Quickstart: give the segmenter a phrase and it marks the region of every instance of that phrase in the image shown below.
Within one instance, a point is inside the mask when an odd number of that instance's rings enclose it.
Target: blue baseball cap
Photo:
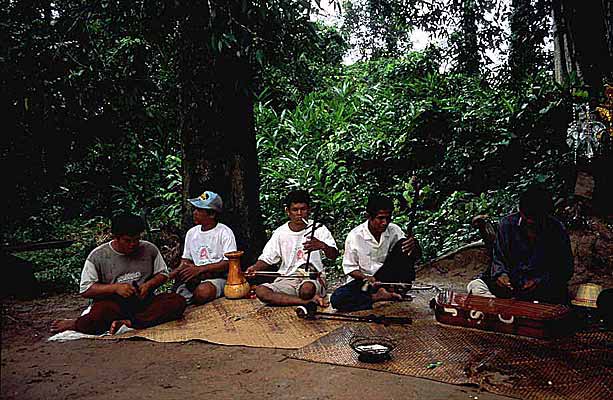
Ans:
[[[217,194],[210,191],[206,191],[198,197],[187,200],[195,207],[203,209],[209,209],[213,210],[217,212],[221,212],[223,208],[223,203],[221,197]]]

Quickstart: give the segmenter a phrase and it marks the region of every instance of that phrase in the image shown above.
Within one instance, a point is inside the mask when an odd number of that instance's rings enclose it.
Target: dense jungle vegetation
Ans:
[[[71,238],[77,240],[70,248],[18,254],[37,264],[37,276],[47,289],[76,290],[84,259],[97,242],[108,236],[109,216],[126,210],[146,216],[152,241],[164,240],[158,231],[182,233],[190,223],[185,199],[211,189],[226,199],[227,222],[242,243],[256,254],[264,236],[285,220],[281,200],[290,188],[302,188],[311,191],[315,209],[341,246],[348,231],[364,219],[363,209],[370,193],[393,195],[397,205],[394,222],[405,225],[414,196],[413,175],[420,184],[415,231],[427,260],[477,238],[469,223],[476,214],[488,214],[495,218],[513,210],[517,195],[529,182],[544,182],[560,200],[572,195],[576,168],[574,155],[566,140],[574,104],[601,104],[604,86],[613,70],[611,7],[604,1],[580,13],[571,1],[531,0],[500,2],[487,0],[422,2],[413,0],[313,1],[301,0],[198,2],[89,1],[8,1],[1,9],[3,110],[8,111],[1,147],[5,194],[1,244]],[[344,12],[336,25],[313,17],[327,4]],[[572,27],[588,21],[600,27],[588,38],[572,34]],[[430,44],[416,51],[411,41],[418,30],[430,35]],[[560,48],[555,40],[576,40]],[[244,185],[235,184],[237,167]],[[599,63],[589,61],[596,50]],[[592,51],[587,44],[603,43]]]

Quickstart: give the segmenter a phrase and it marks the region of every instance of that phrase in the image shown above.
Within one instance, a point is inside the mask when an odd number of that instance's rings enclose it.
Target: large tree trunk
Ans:
[[[597,97],[603,87],[603,80],[612,78],[613,70],[613,51],[611,43],[613,41],[611,23],[613,9],[609,0],[578,2],[571,0],[553,0],[552,4],[554,24],[554,51],[555,77],[558,82],[563,83],[574,73],[578,79],[580,84],[584,85],[592,98]]]
[[[224,210],[220,219],[234,230],[239,250],[246,250],[243,265],[253,260],[258,254],[263,244],[264,234],[260,219],[258,192],[259,183],[252,99],[250,88],[252,73],[249,63],[235,54],[221,54],[210,50],[211,37],[207,29],[207,16],[203,12],[194,18],[192,13],[182,24],[179,51],[180,59],[178,68],[180,116],[180,126],[183,150],[183,167],[184,173],[183,190],[185,199],[197,196],[206,190],[219,193],[224,202]],[[193,226],[190,207],[186,207],[184,218],[184,228]]]
[[[608,52],[609,59],[613,58],[613,2],[610,0],[602,0],[603,5],[604,19],[606,33]]]

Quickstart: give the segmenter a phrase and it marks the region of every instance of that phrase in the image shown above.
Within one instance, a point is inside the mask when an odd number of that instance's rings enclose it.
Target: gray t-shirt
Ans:
[[[89,254],[85,263],[81,276],[80,289],[80,293],[84,292],[88,289],[95,283],[109,284],[120,283],[131,283],[135,281],[140,285],[145,282],[158,273],[168,275],[168,268],[156,246],[149,242],[141,240],[138,249],[132,254],[128,255],[120,253],[113,249],[110,242],[100,245]]]

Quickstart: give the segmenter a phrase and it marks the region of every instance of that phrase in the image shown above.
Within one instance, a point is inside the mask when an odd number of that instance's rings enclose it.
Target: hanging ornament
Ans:
[[[573,120],[569,125],[567,132],[567,143],[574,153],[574,159],[575,163],[582,158],[589,161],[598,153],[603,137],[608,133],[607,128],[602,122],[595,121],[588,103],[573,105]]]

